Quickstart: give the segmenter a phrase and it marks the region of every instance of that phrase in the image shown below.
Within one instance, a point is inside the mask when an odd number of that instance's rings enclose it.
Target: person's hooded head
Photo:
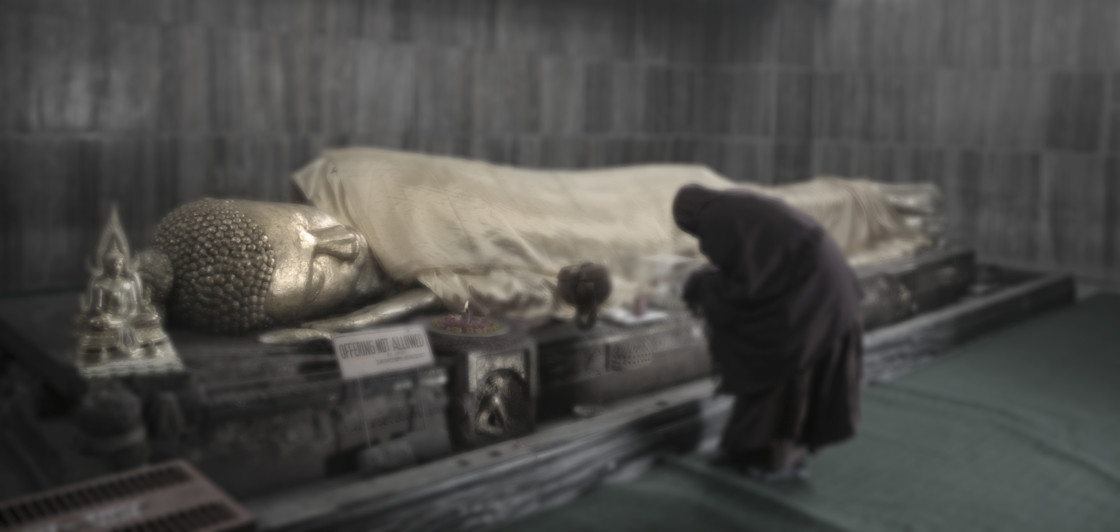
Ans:
[[[791,265],[788,259],[792,258],[794,249],[810,235],[819,234],[822,230],[812,219],[779,200],[741,189],[721,191],[713,190],[697,185],[687,185],[679,190],[674,199],[672,208],[674,219],[680,229],[698,239],[701,252],[730,280],[749,297],[755,297],[768,288],[777,288],[776,284]]]

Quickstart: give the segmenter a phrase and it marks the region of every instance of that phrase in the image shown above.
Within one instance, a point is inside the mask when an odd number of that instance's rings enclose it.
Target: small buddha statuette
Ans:
[[[81,301],[80,311],[76,319],[78,342],[75,363],[85,376],[118,375],[183,368],[163,328],[159,313],[151,301],[151,292],[146,288],[131,261],[128,244],[114,207],[102,234],[91,272],[92,279]],[[119,364],[128,360],[130,364]]]
[[[92,329],[97,330],[119,329],[127,326],[130,317],[134,316],[139,305],[138,283],[128,275],[126,260],[120,249],[113,245],[101,258],[101,272],[96,274],[88,290],[87,307],[85,311],[87,322]]]

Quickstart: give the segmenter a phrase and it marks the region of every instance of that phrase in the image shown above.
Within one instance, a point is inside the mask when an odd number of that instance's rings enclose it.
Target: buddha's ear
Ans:
[[[336,225],[330,227],[310,230],[309,232],[315,239],[315,253],[329,255],[347,262],[355,260],[359,254],[362,243],[353,230],[341,225]]]
[[[152,302],[158,304],[166,301],[173,287],[174,281],[174,272],[172,264],[168,256],[160,250],[154,248],[143,251],[136,256],[135,263],[136,271],[139,275],[144,286],[150,290]]]

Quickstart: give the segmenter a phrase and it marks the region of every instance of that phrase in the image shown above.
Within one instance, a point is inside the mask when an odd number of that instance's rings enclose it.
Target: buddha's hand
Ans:
[[[289,329],[279,329],[261,334],[258,339],[261,343],[277,345],[298,345],[331,340],[333,333],[319,329],[307,328],[291,328]]]
[[[319,341],[329,341],[335,333],[352,331],[392,322],[423,312],[442,309],[443,303],[427,288],[416,288],[397,294],[385,300],[368,306],[346,315],[303,323],[301,328],[283,329],[267,332],[258,337],[263,344],[302,344]]]

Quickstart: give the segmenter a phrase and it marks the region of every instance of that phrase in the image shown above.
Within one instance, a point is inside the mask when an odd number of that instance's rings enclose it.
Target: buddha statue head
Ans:
[[[305,205],[233,200],[204,199],[176,208],[159,223],[155,236],[156,252],[146,258],[145,276],[153,280],[153,291],[165,298],[170,320],[194,329],[225,334],[234,334],[298,322],[340,310],[380,294],[386,285],[363,236],[320,210]]]
[[[107,252],[102,260],[102,267],[106,276],[113,278],[121,277],[125,274],[126,266],[126,257],[117,248],[113,248]]]

